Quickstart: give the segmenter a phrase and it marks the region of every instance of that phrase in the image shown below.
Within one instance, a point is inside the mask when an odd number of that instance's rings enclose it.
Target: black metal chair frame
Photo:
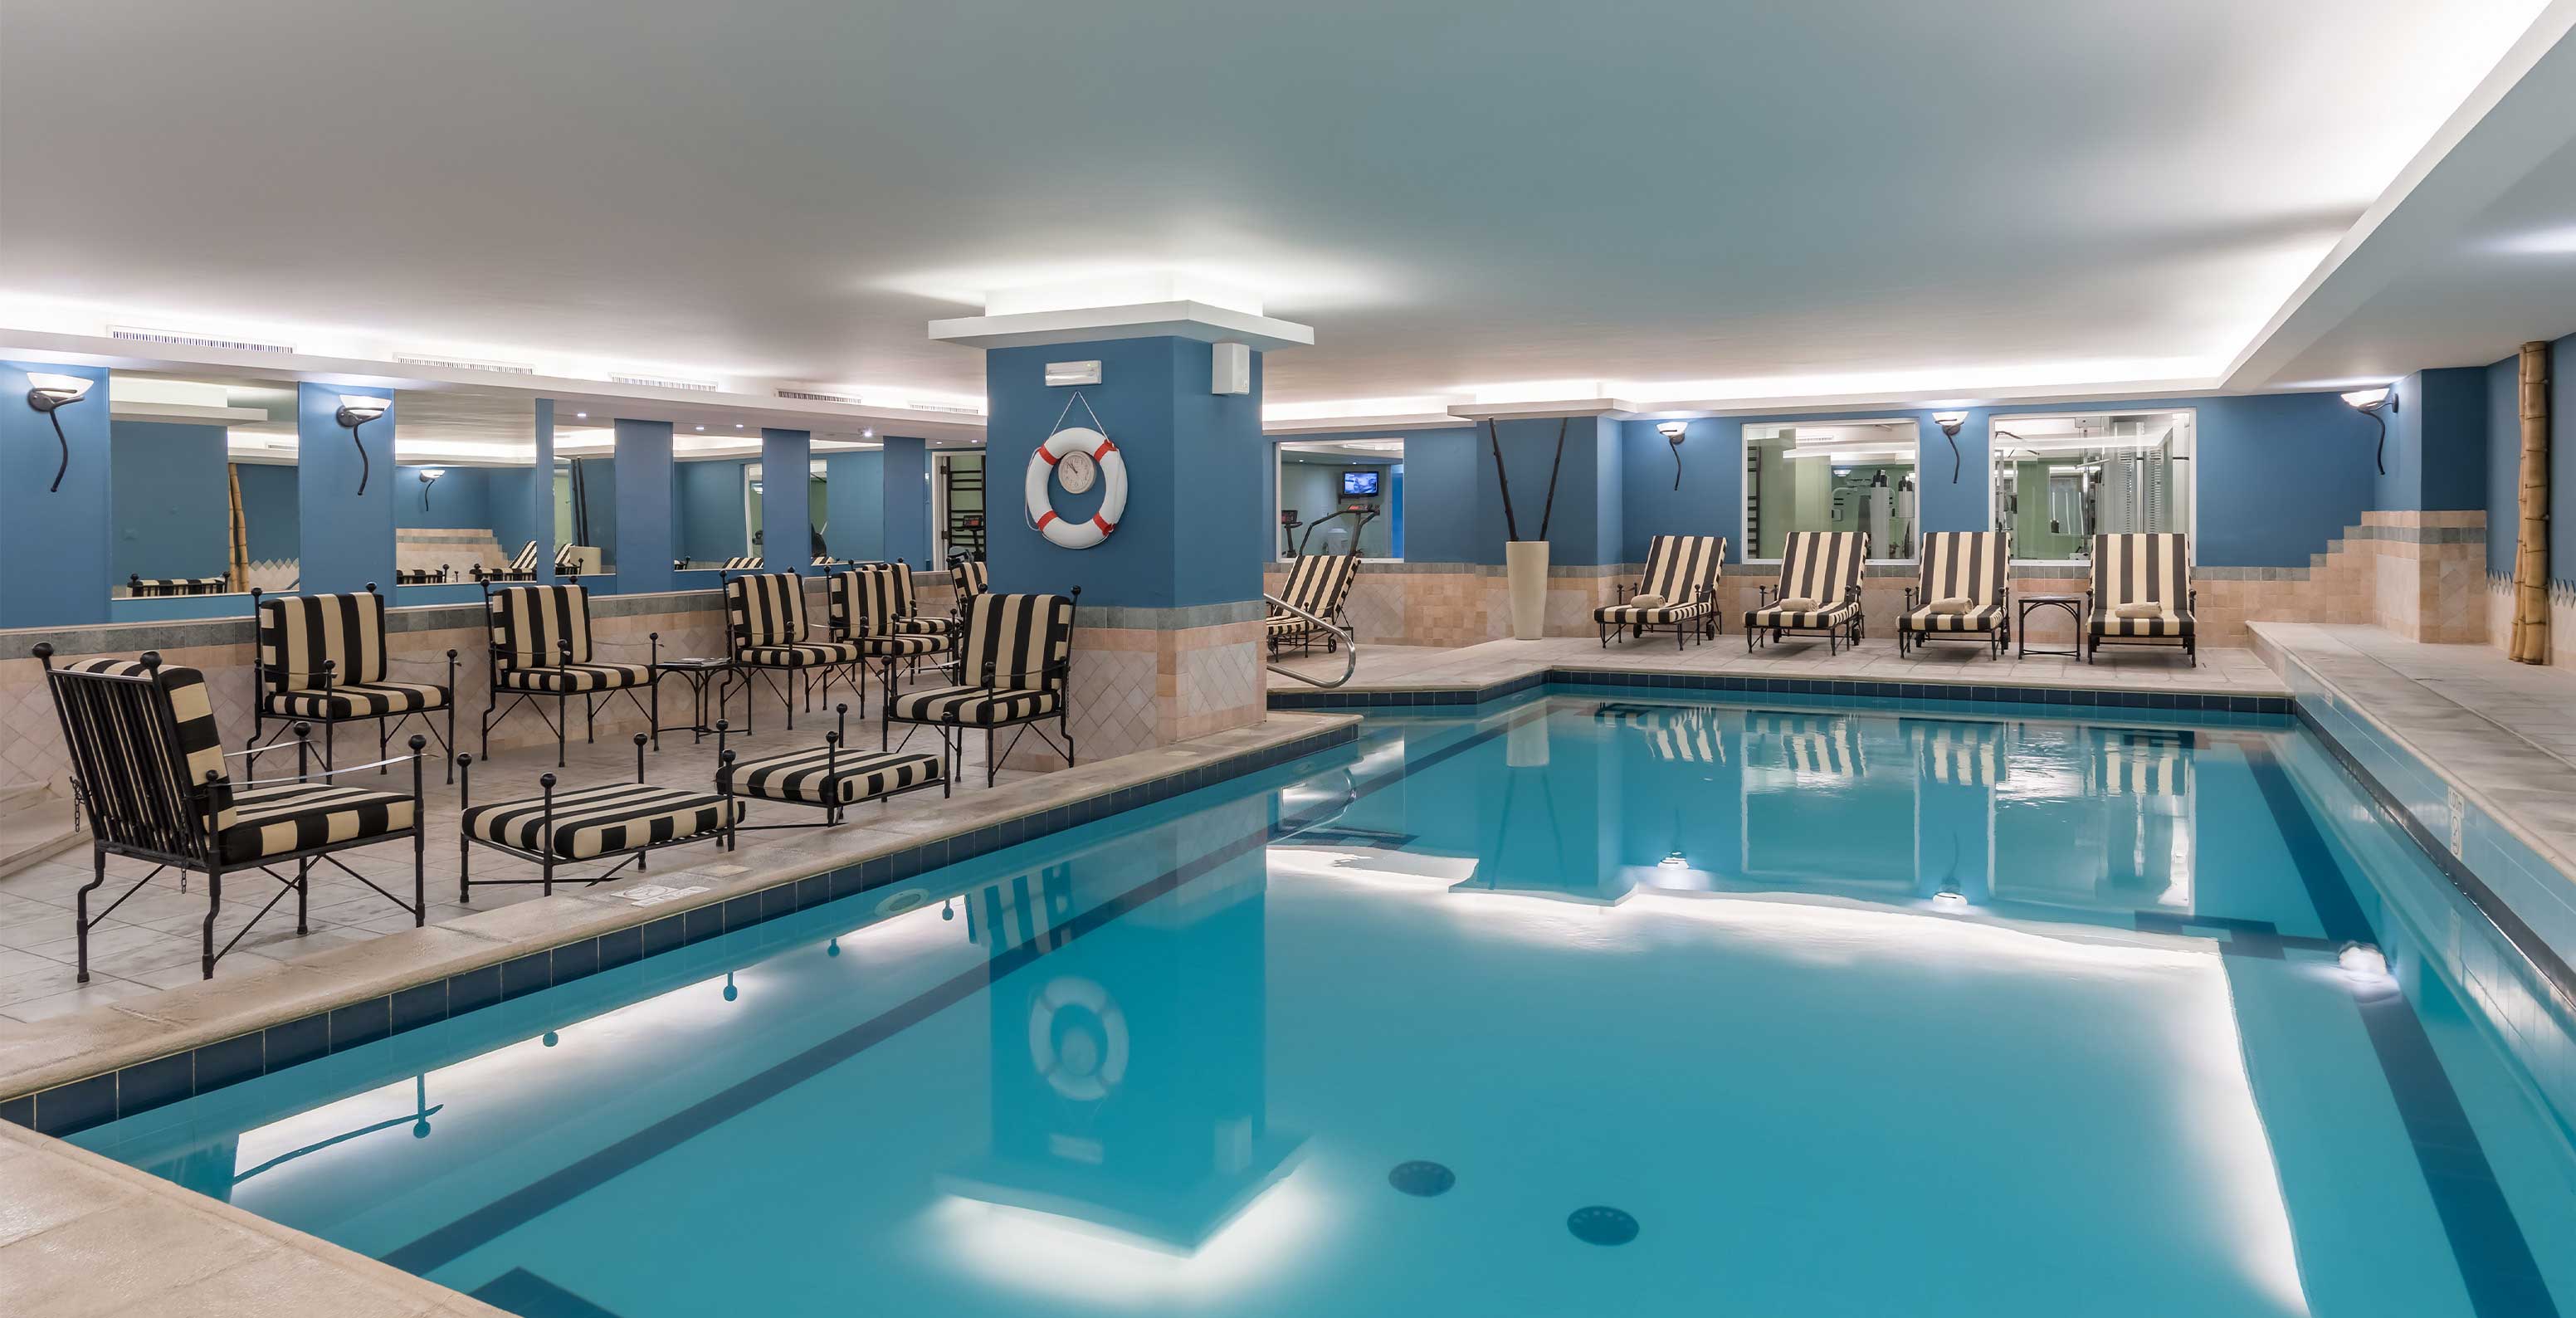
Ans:
[[[651,851],[712,840],[730,851],[729,819],[721,818],[717,828],[578,859],[564,858],[473,835],[463,822],[470,809],[470,754],[458,754],[459,816],[459,903],[470,904],[472,886],[540,886],[544,895],[551,895],[558,865],[589,863],[612,854],[624,857],[608,870],[590,879],[563,881],[587,887],[607,882],[633,863],[639,873],[649,869],[646,857]],[[541,877],[532,879],[489,879],[477,881],[470,878],[470,857],[477,844],[541,866]],[[550,771],[539,778],[543,804],[542,835],[553,838],[553,796],[559,780]],[[632,738],[636,751],[636,783],[645,783],[645,757],[649,736],[639,733]]]
[[[2010,648],[2013,626],[2009,584],[1998,589],[1995,605],[2001,612],[1995,626],[1983,631],[1918,630],[1909,628],[1908,621],[1917,610],[1930,601],[1918,599],[1923,589],[1919,583],[1905,588],[1904,607],[1897,620],[1896,630],[1901,656],[1932,641],[1975,641],[1987,643],[1991,659],[2000,659]]]
[[[450,565],[442,564],[436,569],[396,569],[396,585],[419,585],[446,584],[452,581],[453,575]]]
[[[135,732],[146,720],[156,724],[165,747],[179,744],[177,719],[155,676],[162,665],[157,651],[141,655],[144,675],[78,673],[51,668],[52,646],[41,643],[33,650],[44,666],[70,755],[76,808],[86,812],[91,825],[94,878],[76,892],[76,983],[87,983],[89,931],[167,869],[206,874],[208,908],[201,926],[201,978],[211,979],[215,967],[290,891],[296,895],[297,935],[307,934],[312,862],[320,858],[415,917],[415,927],[425,924],[425,810],[421,761],[428,739],[415,733],[409,743],[413,768],[412,826],[227,865],[211,825],[239,788],[312,781],[308,730],[299,727],[296,777],[238,782],[211,773],[204,783],[191,783]],[[66,684],[95,682],[111,691],[128,737],[127,761],[154,766],[145,782],[115,772],[72,732],[74,700],[68,697]],[[334,853],[406,838],[414,842],[414,898],[409,904],[340,861]],[[255,869],[278,881],[282,887],[219,950],[214,943],[215,925],[222,907],[224,877]],[[152,862],[155,867],[94,917],[89,914],[90,894],[105,884],[107,858],[111,853]],[[273,867],[289,860],[297,865],[293,879]],[[375,765],[325,770],[322,778]]]
[[[950,797],[953,780],[944,754],[941,762],[942,777],[936,782],[926,781],[851,802],[816,802],[738,793],[723,786],[722,767],[734,764],[738,754],[725,745],[729,730],[725,720],[716,722],[719,745],[718,793],[727,801],[727,849],[733,849],[740,831],[784,830],[834,827],[844,822],[850,805],[886,802],[899,795],[938,787],[944,797]],[[736,819],[732,803],[739,800],[821,809],[826,815],[820,823],[744,825]],[[837,772],[838,756],[847,744],[848,703],[834,707],[840,721],[837,729],[826,734],[826,782]]]
[[[647,719],[647,726],[658,729],[658,631],[648,634],[648,673],[644,682],[623,687],[585,692],[506,689],[513,699],[507,708],[500,706],[502,661],[510,652],[487,641],[487,706],[480,721],[480,754],[489,760],[489,732],[525,704],[558,736],[558,769],[567,763],[569,699],[574,694],[585,697],[585,744],[595,743],[595,719],[600,697],[626,696]],[[493,582],[482,583],[484,627],[488,630]],[[559,640],[557,668],[571,663],[571,641]],[[547,719],[539,701],[552,696],[558,705],[556,718]],[[592,644],[634,648],[634,643],[604,639],[592,634]],[[587,604],[584,600],[584,627],[588,630]],[[531,583],[503,583],[504,589]],[[578,584],[569,577],[562,584]],[[542,668],[516,671],[548,671]]]
[[[1862,589],[1858,583],[1846,590],[1845,601],[1853,606],[1853,613],[1844,620],[1819,626],[1755,624],[1749,614],[1747,624],[1747,649],[1751,653],[1758,638],[1766,644],[1779,641],[1784,635],[1823,635],[1828,641],[1830,656],[1842,646],[1857,648],[1865,638],[1865,620],[1862,608]],[[1780,598],[1780,585],[1775,584],[1757,584],[1757,603],[1752,613],[1758,613]]]
[[[779,686],[775,673],[790,673],[790,683],[801,693],[806,711],[810,713],[818,696],[828,702],[831,684],[836,674],[865,708],[865,656],[856,657],[848,661],[805,665],[771,665],[751,663],[744,658],[745,638],[735,627],[730,615],[730,584],[739,577],[779,574],[755,571],[719,573],[719,588],[727,614],[727,652],[747,692],[756,673],[781,701],[788,730],[793,731],[797,697]],[[744,736],[753,735],[756,699],[746,695]],[[800,593],[807,579],[802,573],[787,573],[796,576]],[[812,644],[801,638],[780,643],[784,645]],[[836,640],[827,625],[826,641]],[[805,625],[810,634],[812,626],[810,619]]]
[[[2095,589],[2089,587],[2085,592],[2085,617],[2080,626],[2079,638],[2088,664],[2094,662],[2094,656],[2103,645],[2121,645],[2151,647],[2170,647],[2179,644],[2191,666],[2197,666],[2197,588],[2188,588],[2184,616],[2190,626],[2179,636],[2094,635],[2091,624],[2098,607]]]
[[[455,751],[455,716],[457,703],[456,664],[459,652],[453,648],[446,650],[446,728],[443,737],[430,717],[434,710],[422,709],[382,715],[353,715],[343,718],[314,715],[270,715],[266,709],[268,695],[288,693],[287,673],[266,668],[256,638],[263,592],[255,588],[250,592],[254,630],[253,662],[254,696],[252,703],[254,730],[248,745],[254,772],[258,755],[276,747],[287,731],[283,726],[278,734],[265,733],[265,720],[273,717],[290,724],[320,724],[325,732],[321,763],[330,770],[335,762],[335,732],[337,724],[375,722],[379,732],[379,763],[385,763],[393,731],[412,718],[419,718],[432,737],[437,738],[444,758]],[[334,685],[335,661],[324,660],[319,688],[305,688],[327,699]],[[387,663],[426,664],[432,660],[393,658],[388,647]],[[367,594],[381,594],[374,582],[366,585]],[[445,780],[453,782],[452,769]]]
[[[881,750],[898,749],[888,745],[892,722],[908,723],[906,746],[918,727],[938,727],[947,766],[943,776],[953,779],[961,771],[965,733],[981,728],[987,735],[987,787],[995,783],[1000,759],[1005,758],[1028,732],[1035,731],[1049,748],[1057,750],[1069,768],[1075,765],[1075,741],[1070,729],[1070,669],[1075,628],[1068,630],[1064,659],[1042,665],[1036,673],[999,674],[993,661],[983,663],[977,684],[986,689],[1044,689],[1043,683],[1051,677],[1063,681],[1055,711],[989,723],[967,724],[956,718],[953,710],[938,720],[897,719],[892,716],[893,690],[881,703]],[[995,755],[996,735],[1001,728],[1018,728],[1010,744]],[[1035,725],[1051,718],[1059,722],[1060,746]],[[1036,677],[1037,684],[997,687],[995,679],[1001,675],[1016,679]],[[963,664],[963,647],[968,638],[962,630],[957,639],[959,666]],[[1078,608],[1079,586],[1072,588],[1069,597]]]

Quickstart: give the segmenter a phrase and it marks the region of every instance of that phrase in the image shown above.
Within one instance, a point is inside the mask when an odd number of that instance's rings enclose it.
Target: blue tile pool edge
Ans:
[[[918,876],[928,872],[1358,741],[1359,727],[1345,724],[1222,758],[1078,801],[886,853],[847,866],[736,893],[687,910],[536,951],[266,1027],[27,1093],[0,1098],[0,1120],[52,1136],[64,1136],[497,1003],[620,967],[649,956]]]
[[[1812,678],[1776,678],[1723,673],[1688,673],[1552,667],[1482,686],[1411,690],[1271,690],[1267,700],[1272,710],[1323,711],[1476,705],[1525,693],[1549,685],[1613,686],[1763,695],[1814,695],[1991,703],[2066,705],[2072,707],[2170,712],[2245,713],[2287,717],[2293,713],[2293,697],[2020,685]]]

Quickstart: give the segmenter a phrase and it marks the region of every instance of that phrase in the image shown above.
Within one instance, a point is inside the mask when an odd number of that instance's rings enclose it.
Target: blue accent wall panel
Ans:
[[[882,451],[839,452],[826,457],[827,545],[833,557],[853,561],[870,561],[884,558],[884,464]]]
[[[2519,414],[2519,357],[2508,357],[2484,369],[2486,398],[2485,505],[2487,510],[2488,572],[2510,575],[2516,554],[2520,455]]]
[[[493,490],[496,478],[516,472],[514,468],[451,467],[425,490],[420,479],[423,466],[398,465],[394,509],[397,529],[494,530]],[[514,493],[525,488],[514,482],[511,486]]]
[[[616,592],[623,594],[659,592],[674,589],[672,514],[673,461],[672,426],[666,422],[619,419],[615,422],[615,543]]]
[[[290,465],[243,463],[236,465],[232,474],[240,489],[247,556],[252,564],[300,559],[300,478],[298,468]]]
[[[1728,562],[1741,561],[1742,424],[1731,418],[1688,420],[1677,472],[1673,447],[1658,430],[1656,421],[1628,421],[1621,426],[1626,450],[1623,562],[1643,562],[1647,546],[1655,534],[1722,535],[1728,539]]]
[[[2483,369],[2453,368],[2412,373],[2391,386],[2398,406],[2383,415],[2387,421],[2386,474],[2377,477],[2371,507],[2384,510],[2465,510],[2485,507],[2486,381]]]
[[[104,369],[28,363],[0,363],[0,625],[15,627],[100,622],[109,618],[111,497],[108,374]],[[78,376],[94,381],[84,399],[56,411],[64,441],[58,445],[53,422],[27,405],[29,370]],[[62,471],[61,488],[52,490],[58,468]]]
[[[526,530],[503,545],[506,552],[516,554],[518,546],[530,539],[538,541],[537,581],[550,583],[558,579],[552,565],[556,551],[553,494],[555,462],[555,399],[537,399],[534,405],[534,440],[532,464],[527,487]]]
[[[2550,579],[2556,582],[2576,583],[2576,334],[2555,340],[2551,354],[2550,441],[2551,445],[2550,546]],[[2553,646],[2576,643],[2553,640]]]
[[[719,459],[675,463],[676,554],[689,560],[716,563],[748,553],[748,529],[744,491],[745,459]]]
[[[928,560],[932,547],[930,520],[929,463],[927,441],[914,437],[887,437],[880,453],[882,478],[881,537],[884,556],[920,566]],[[994,589],[1005,589],[997,582]]]
[[[308,593],[357,591],[374,582],[387,591],[394,585],[394,498],[397,476],[394,455],[398,416],[389,391],[304,383],[298,385],[298,465],[300,592]],[[335,419],[343,393],[387,398],[387,412],[353,432]]]
[[[811,515],[808,472],[811,458],[810,431],[762,428],[762,465],[764,476],[762,511],[766,565],[770,571],[803,571],[812,558],[810,533]]]
[[[130,578],[222,576],[228,568],[230,520],[226,476],[226,429],[220,426],[145,422],[113,422],[109,452],[112,514],[111,583],[122,583]]]

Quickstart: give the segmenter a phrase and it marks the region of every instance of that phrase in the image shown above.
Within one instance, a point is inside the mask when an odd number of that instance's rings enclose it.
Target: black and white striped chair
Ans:
[[[1670,627],[1680,649],[1687,635],[1713,636],[1723,629],[1716,598],[1726,544],[1724,536],[1659,535],[1652,537],[1642,577],[1633,591],[1620,588],[1622,601],[1595,609],[1602,646],[1623,629],[1640,638],[1649,631]]]
[[[457,650],[446,650],[444,683],[391,680],[392,664],[428,665],[432,660],[398,660],[390,657],[384,601],[372,583],[364,592],[266,597],[251,591],[256,619],[252,751],[256,755],[293,726],[321,724],[325,733],[322,764],[335,765],[335,728],[340,723],[374,721],[379,733],[379,760],[384,760],[394,731],[416,716],[447,753],[454,749],[454,694]],[[429,715],[444,710],[447,726],[442,736]],[[271,717],[283,721],[279,734],[267,734],[264,724]]]
[[[861,716],[866,717],[864,682],[866,660],[879,660],[884,693],[889,696],[900,689],[900,674],[928,660],[951,663],[956,652],[955,636],[944,630],[908,630],[904,624],[926,621],[946,623],[947,619],[923,620],[904,616],[903,590],[910,574],[901,564],[875,563],[831,575],[827,585],[828,630],[831,640],[856,646],[859,656]]]
[[[1918,780],[1946,785],[1992,787],[2006,782],[2010,763],[2006,743],[2011,726],[2000,722],[1980,723],[1952,720],[1905,720],[1900,720],[1916,750]]]
[[[786,673],[810,710],[818,694],[826,699],[836,676],[864,698],[861,647],[847,641],[810,639],[803,577],[793,572],[729,576],[723,580],[731,658],[748,686],[750,673],[759,672],[785,707],[788,728],[792,730],[797,694],[779,686],[775,674]],[[746,734],[753,722],[746,704]]]
[[[2099,797],[2121,796],[2183,798],[2191,795],[2191,733],[2178,731],[2093,729],[2086,787],[2089,794]]]
[[[1776,640],[1789,633],[1820,634],[1828,640],[1830,655],[1840,643],[1857,647],[1865,634],[1861,583],[1869,546],[1866,532],[1790,532],[1787,538],[1778,585],[1760,587],[1759,604],[1745,616],[1749,652],[1758,640]]]
[[[589,591],[577,584],[486,587],[484,601],[488,635],[489,695],[481,726],[481,754],[489,759],[489,731],[522,706],[530,707],[558,736],[558,767],[565,765],[569,701],[577,694],[584,700],[586,741],[594,740],[599,699],[621,691],[646,715],[648,727],[658,725],[658,689],[653,680],[659,633],[647,637],[648,663],[601,662],[595,655],[602,646],[638,647],[594,638],[588,611]],[[540,701],[551,696],[558,705],[556,717],[546,721]],[[652,697],[649,706],[638,690]]]
[[[90,824],[94,877],[76,893],[76,974],[86,983],[90,930],[167,868],[206,874],[207,911],[201,925],[201,977],[211,978],[215,964],[291,891],[296,896],[297,933],[305,933],[312,863],[322,858],[424,923],[422,735],[410,737],[413,784],[408,794],[335,786],[328,779],[369,765],[313,774],[300,729],[295,777],[236,782],[228,771],[208,688],[197,670],[163,664],[154,652],[135,660],[89,659],[54,668],[51,645],[39,643],[33,651],[43,664],[67,747],[76,802]],[[414,843],[414,895],[408,905],[331,853],[403,838]],[[254,869],[279,882],[280,888],[220,950],[213,939],[227,876]],[[149,860],[155,868],[93,918],[89,913],[90,894],[104,884],[109,854]],[[292,860],[293,877],[275,868]]]
[[[1079,587],[1069,595],[985,594],[975,599],[958,642],[960,664],[967,681],[959,685],[893,694],[881,703],[881,749],[888,747],[891,723],[938,727],[952,778],[958,769],[966,730],[981,729],[986,732],[987,784],[992,785],[1000,761],[1036,723],[1052,718],[1059,723],[1060,747],[1040,730],[1041,739],[1059,751],[1069,768],[1075,761],[1067,696],[1076,604]],[[1010,745],[997,756],[995,734],[1001,727],[1020,727]]]
[[[952,579],[955,589],[955,615],[962,619],[973,599],[989,592],[989,569],[986,561],[978,557],[954,559],[952,563]]]
[[[2005,532],[1929,532],[1922,537],[1919,586],[1907,588],[1905,610],[1897,620],[1900,654],[1934,639],[1976,639],[1988,645],[1991,659],[2000,658],[2009,645],[2011,624],[2008,591],[2009,538]]]
[[[741,830],[829,827],[843,822],[849,806],[936,787],[947,797],[950,784],[944,756],[926,753],[854,751],[847,746],[847,703],[837,707],[841,722],[821,745],[742,761],[725,743],[730,731],[723,720],[717,721],[719,748],[716,790],[731,805],[739,798],[822,809],[824,817],[820,823],[746,825],[739,822],[744,812],[736,804],[726,846],[733,847]]]
[[[470,904],[473,886],[539,885],[550,896],[558,865],[614,855],[625,857],[605,871],[581,882],[588,887],[609,880],[631,864],[643,871],[649,851],[703,841],[729,844],[729,829],[742,816],[739,804],[713,791],[655,786],[644,781],[646,734],[634,734],[637,781],[560,791],[555,773],[541,774],[539,796],[477,806],[470,803],[472,755],[458,755],[460,806],[459,901]],[[473,880],[469,863],[477,844],[538,865],[538,878]]]
[[[1642,733],[1650,753],[1661,760],[1708,764],[1726,764],[1727,756],[1720,710],[1706,706],[1664,706],[1629,703],[1608,703],[1595,708],[1594,719]]]
[[[1746,714],[1745,733],[1748,763],[1762,764],[1776,752],[1777,764],[1797,778],[1847,780],[1862,777],[1868,772],[1864,746],[1852,722],[1842,716],[1763,711]]]
[[[720,571],[730,573],[749,573],[762,571],[765,563],[765,556],[754,555],[750,556],[738,556],[727,559],[720,567]]]
[[[474,579],[479,582],[529,582],[535,579],[540,552],[539,541],[529,540],[507,566],[497,569],[485,569],[478,565],[473,570]]]
[[[1339,636],[1300,613],[1281,607],[1279,602],[1348,630],[1344,613],[1347,596],[1357,576],[1358,556],[1352,552],[1305,555],[1293,564],[1276,602],[1271,603],[1265,625],[1268,648],[1273,655],[1292,644],[1307,652],[1320,640],[1329,653],[1338,650]]]
[[[2178,644],[2196,667],[2196,589],[2192,588],[2186,535],[2178,533],[2098,534],[2092,538],[2092,587],[2087,591],[2086,659],[2089,664],[2105,644],[2157,645]]]
[[[208,595],[223,593],[228,580],[225,576],[144,579],[137,574],[129,574],[129,596],[139,598]]]

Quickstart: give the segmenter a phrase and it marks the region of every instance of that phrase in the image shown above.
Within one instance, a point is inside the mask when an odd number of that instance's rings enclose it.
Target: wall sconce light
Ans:
[[[47,417],[56,432],[62,459],[49,492],[57,492],[68,467],[68,445],[56,411],[59,407],[77,402],[86,396],[93,383],[90,378],[65,374],[31,372],[28,376],[30,386],[27,396],[28,406]]]
[[[2398,398],[2391,387],[2382,386],[2346,392],[2341,395],[2342,399],[2357,410],[2372,417],[2379,427],[2377,458],[2378,474],[2385,476],[2385,445],[2387,429],[2384,413],[2398,410]]]
[[[335,422],[349,430],[362,462],[362,475],[356,493],[363,496],[371,471],[371,464],[358,433],[361,426],[382,416],[391,407],[391,400],[379,397],[342,395],[339,399],[339,406],[335,413]]]
[[[430,510],[429,492],[432,485],[446,474],[445,468],[422,468],[417,475],[421,485],[421,499],[424,513]]]
[[[1932,420],[1948,440],[1953,450],[1954,460],[1953,485],[1958,482],[1961,469],[1960,451],[1955,438],[1967,419],[1965,413],[1949,412],[1936,414]]]
[[[1673,488],[1677,490],[1681,487],[1682,467],[1680,450],[1687,433],[1687,423],[1679,420],[1660,422],[1656,429],[1668,441],[1676,463],[1676,475]]]

